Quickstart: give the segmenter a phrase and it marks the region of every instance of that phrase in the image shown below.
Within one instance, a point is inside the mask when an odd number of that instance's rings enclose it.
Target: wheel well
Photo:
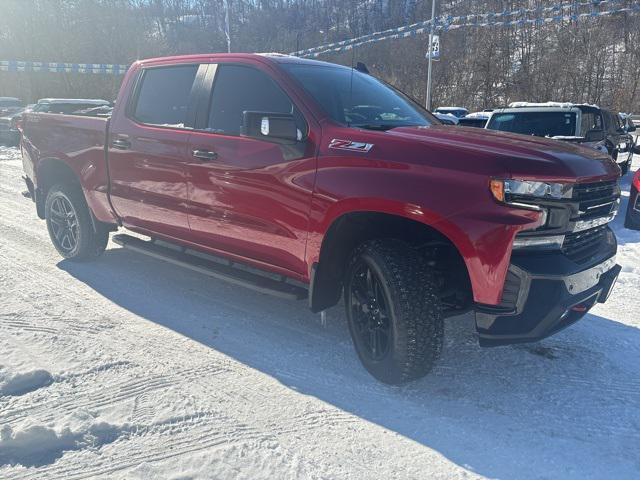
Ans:
[[[447,308],[454,312],[466,310],[472,304],[472,290],[466,264],[454,244],[446,237],[430,226],[399,216],[375,212],[356,212],[343,215],[335,220],[327,232],[321,246],[320,259],[313,269],[310,297],[310,307],[315,313],[324,310],[339,302],[342,292],[343,278],[350,255],[356,247],[369,240],[383,238],[393,238],[403,240],[421,252],[430,266],[440,272],[439,276],[441,297]]]
[[[44,206],[49,189],[54,185],[59,184],[75,184],[80,185],[79,179],[70,167],[65,163],[58,159],[44,159],[39,164],[37,172],[37,178],[38,186],[36,196],[36,204],[38,216],[43,220],[45,216]]]

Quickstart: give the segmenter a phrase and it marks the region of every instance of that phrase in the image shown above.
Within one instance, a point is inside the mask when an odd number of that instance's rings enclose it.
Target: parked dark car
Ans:
[[[459,118],[466,116],[470,112],[466,108],[460,107],[438,107],[433,113],[440,114],[449,114]]]
[[[32,111],[39,113],[75,114],[75,112],[87,109],[104,106],[110,106],[109,101],[98,99],[76,99],[54,98],[47,98],[43,99],[40,99]]]
[[[484,112],[474,112],[469,114],[464,117],[459,119],[458,125],[461,126],[480,128],[485,128],[487,122],[490,116],[490,112],[482,111]]]
[[[625,219],[625,227],[634,230],[640,230],[640,170],[637,170],[633,178],[630,193],[630,197]]]
[[[634,139],[629,133],[636,130],[634,125],[630,126],[625,129],[618,114],[594,105],[552,102],[540,103],[517,102],[510,104],[509,108],[494,110],[486,126],[487,129],[551,138],[558,140],[581,144],[609,154],[616,162],[624,175],[629,169],[633,155]]]
[[[108,117],[112,115],[113,107],[109,105],[102,105],[100,106],[82,109],[72,112],[75,115],[89,116],[104,117]]]
[[[33,105],[26,106],[3,116],[0,116],[0,144],[3,144],[11,146],[15,146],[19,144],[20,137],[20,133],[18,129],[18,124],[23,114],[32,111]]]
[[[0,97],[0,116],[4,116],[22,108],[24,104],[19,98],[11,97]]]

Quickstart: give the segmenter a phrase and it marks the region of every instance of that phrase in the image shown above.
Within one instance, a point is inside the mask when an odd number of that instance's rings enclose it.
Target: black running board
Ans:
[[[159,240],[152,240],[146,241],[139,238],[124,234],[113,235],[113,241],[125,248],[183,267],[190,269],[211,277],[222,280],[260,292],[283,298],[300,300],[307,298],[308,290],[300,284],[295,284],[290,280],[283,276],[261,271],[245,265]]]

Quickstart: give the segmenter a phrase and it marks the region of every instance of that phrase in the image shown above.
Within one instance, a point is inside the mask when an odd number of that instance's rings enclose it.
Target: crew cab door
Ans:
[[[126,226],[177,238],[186,238],[190,233],[187,214],[188,195],[186,177],[187,171],[189,139],[195,117],[195,91],[202,76],[198,74],[200,66],[196,64],[179,64],[142,69],[138,77],[128,104],[118,108],[110,127],[108,160],[111,184],[110,196],[113,207]],[[201,75],[207,69],[203,65]]]
[[[308,226],[308,218],[316,168],[315,156],[316,142],[314,135],[307,135],[309,125],[303,113],[274,79],[267,68],[256,63],[209,64],[205,84],[209,89],[198,115],[197,125],[191,137],[189,151],[191,157],[188,162],[189,220],[194,239],[204,246],[303,275],[306,273],[304,257]],[[294,114],[300,135],[304,139],[292,145],[285,145],[240,135],[244,111]]]

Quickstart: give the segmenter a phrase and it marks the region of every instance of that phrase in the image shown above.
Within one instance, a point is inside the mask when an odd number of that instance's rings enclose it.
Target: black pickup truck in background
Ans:
[[[629,171],[634,152],[635,141],[631,134],[637,128],[632,124],[624,124],[618,114],[594,105],[552,102],[540,103],[517,102],[509,104],[509,108],[494,109],[485,128],[489,129],[556,139],[563,141],[582,144],[608,154],[616,161],[623,175]]]

